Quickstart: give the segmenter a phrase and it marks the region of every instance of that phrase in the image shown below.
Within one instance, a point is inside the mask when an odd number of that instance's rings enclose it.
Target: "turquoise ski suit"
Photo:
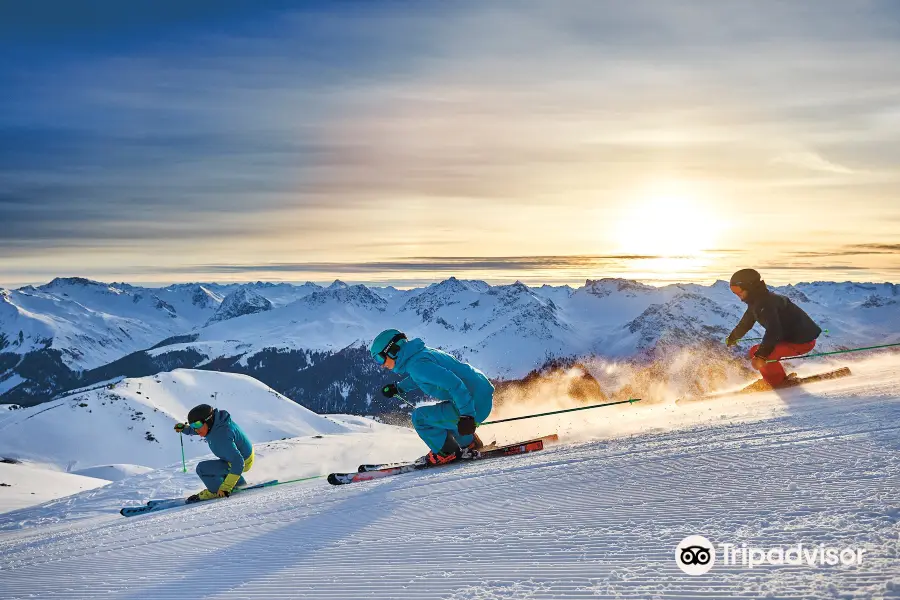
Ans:
[[[474,439],[472,435],[461,436],[456,428],[459,417],[465,415],[474,416],[476,423],[484,421],[492,410],[494,387],[482,372],[442,351],[426,347],[422,339],[416,338],[405,343],[399,350],[393,372],[408,376],[396,385],[404,393],[420,388],[426,395],[444,401],[437,404],[416,408],[412,414],[413,427],[432,451],[439,452],[443,447],[448,435],[452,435],[461,447],[469,445]]]
[[[211,452],[220,459],[199,462],[196,467],[196,472],[210,492],[216,492],[228,474],[232,474],[241,476],[235,486],[242,486],[246,484],[242,474],[252,466],[254,456],[252,445],[243,431],[231,418],[227,411],[220,409],[214,409],[213,424],[204,440],[209,444]],[[191,427],[186,427],[182,433],[188,435],[199,435]]]

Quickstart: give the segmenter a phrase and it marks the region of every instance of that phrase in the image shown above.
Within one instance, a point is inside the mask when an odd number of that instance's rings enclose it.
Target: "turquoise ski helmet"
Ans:
[[[369,350],[371,355],[379,364],[383,364],[388,357],[396,359],[398,353],[400,349],[405,343],[407,339],[405,334],[396,329],[387,329],[378,334],[373,341]]]

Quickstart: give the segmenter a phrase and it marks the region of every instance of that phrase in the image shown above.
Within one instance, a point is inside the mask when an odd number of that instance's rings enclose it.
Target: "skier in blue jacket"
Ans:
[[[232,419],[228,412],[202,403],[191,410],[188,415],[188,424],[176,423],[175,430],[180,433],[204,437],[217,460],[202,461],[197,464],[196,472],[207,488],[188,498],[189,502],[229,496],[235,487],[247,485],[242,473],[251,469],[254,459],[253,445],[241,429]]]
[[[392,397],[417,389],[443,402],[432,405],[419,407],[412,412],[413,427],[431,451],[419,461],[434,465],[444,464],[460,458],[471,458],[482,445],[475,432],[476,424],[485,420],[492,410],[494,387],[482,372],[442,351],[427,347],[420,338],[408,340],[405,334],[395,329],[388,329],[377,335],[370,348],[370,354],[382,366],[406,377],[396,384],[388,384],[381,389],[384,396]]]

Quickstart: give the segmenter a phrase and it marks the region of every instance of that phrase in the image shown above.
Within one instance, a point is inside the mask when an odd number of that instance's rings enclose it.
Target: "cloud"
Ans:
[[[821,251],[796,251],[791,253],[791,256],[810,258],[819,258],[849,256],[880,255],[887,255],[900,253],[900,244],[888,244],[871,243],[867,244],[856,244],[845,246],[831,250]]]
[[[870,250],[879,253],[900,253],[900,244],[883,244],[871,243],[869,244],[861,244],[854,246],[858,248]]]
[[[214,264],[192,265],[177,269],[176,271],[218,273],[289,272],[346,273],[400,272],[433,271],[461,272],[472,271],[502,271],[546,269],[589,269],[624,261],[650,260],[670,257],[634,255],[609,255],[605,256],[529,256],[507,257],[421,257],[392,261],[352,262],[346,263],[331,262],[273,263],[230,265]]]
[[[771,263],[762,266],[761,268],[770,271],[824,271],[831,272],[858,271],[872,271],[867,267],[832,264],[825,264],[807,263],[787,265],[779,263]]]
[[[785,153],[778,156],[772,162],[791,165],[810,170],[829,173],[850,175],[855,173],[855,171],[844,166],[836,164],[826,159],[819,154],[811,151]]]
[[[892,123],[900,65],[896,8],[887,3],[775,3],[619,3],[606,7],[590,1],[493,3],[310,3],[302,10],[285,8],[286,3],[198,2],[175,10],[144,2],[134,9],[92,0],[82,14],[62,4],[52,17],[34,8],[3,8],[0,46],[17,59],[0,59],[0,247],[4,256],[57,257],[59,249],[107,249],[108,269],[129,269],[118,248],[155,256],[160,243],[178,242],[183,270],[210,264],[211,245],[225,240],[242,251],[290,235],[319,250],[309,262],[291,245],[271,258],[285,273],[318,267],[398,270],[395,248],[351,248],[346,238],[378,239],[383,228],[370,217],[374,206],[428,240],[446,239],[485,259],[422,259],[409,270],[466,268],[503,269],[484,245],[495,234],[539,242],[541,229],[563,229],[561,216],[598,233],[592,245],[534,250],[520,245],[504,253],[615,252],[609,218],[632,190],[657,177],[714,182],[722,208],[741,217],[747,205],[764,201],[777,205],[781,222],[805,222],[811,210],[826,214],[812,194],[770,192],[788,186],[823,188],[837,179],[857,205],[876,207],[897,196],[865,188],[876,173],[886,190],[896,189],[900,156]],[[245,259],[260,271],[267,249]],[[510,268],[530,268],[534,261],[511,257]]]

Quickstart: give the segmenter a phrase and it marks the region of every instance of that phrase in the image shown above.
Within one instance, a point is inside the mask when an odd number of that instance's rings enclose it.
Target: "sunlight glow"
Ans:
[[[628,254],[648,255],[672,258],[679,257],[696,257],[705,250],[711,249],[718,239],[721,223],[708,204],[699,200],[696,193],[679,184],[662,184],[641,193],[625,207],[616,226],[618,244],[621,252]]]

